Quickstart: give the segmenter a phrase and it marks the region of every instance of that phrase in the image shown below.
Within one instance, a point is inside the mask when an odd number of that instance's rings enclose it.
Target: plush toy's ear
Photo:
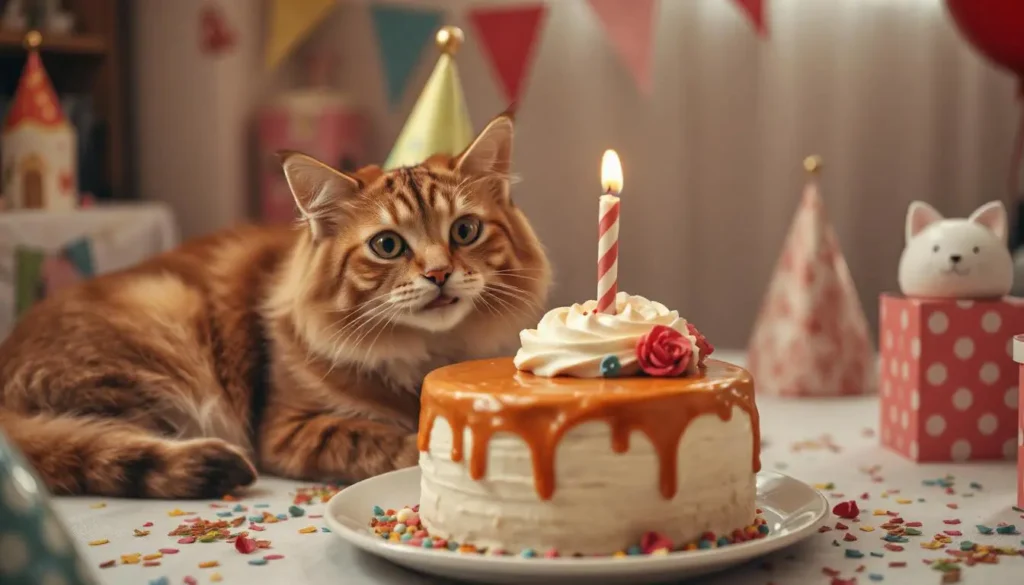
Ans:
[[[910,204],[906,220],[906,240],[908,242],[919,233],[932,224],[943,219],[942,215],[930,205],[921,201],[915,201]]]
[[[992,201],[980,207],[971,214],[969,221],[976,223],[988,229],[1001,241],[1007,242],[1007,233],[1008,221],[1006,209],[1001,201]]]
[[[296,152],[287,151],[279,153],[284,174],[303,219],[307,221],[314,240],[331,235],[335,228],[333,214],[341,203],[354,197],[361,187],[359,181],[309,156]]]

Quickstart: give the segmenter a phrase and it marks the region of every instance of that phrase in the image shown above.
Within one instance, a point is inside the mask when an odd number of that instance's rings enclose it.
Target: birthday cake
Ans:
[[[714,348],[690,323],[663,305],[639,296],[617,293],[612,311],[598,312],[595,300],[548,311],[535,329],[521,331],[521,347],[515,357],[462,363],[434,370],[423,381],[419,435],[421,482],[419,520],[432,537],[500,551],[557,551],[561,555],[605,555],[627,550],[655,531],[667,549],[724,537],[731,542],[751,538],[744,530],[758,531],[755,520],[755,475],[759,468],[759,426],[752,377],[741,367],[708,358]]]

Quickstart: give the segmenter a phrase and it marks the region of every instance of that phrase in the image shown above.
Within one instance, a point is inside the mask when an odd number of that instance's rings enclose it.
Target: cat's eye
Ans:
[[[368,242],[370,249],[379,257],[383,259],[393,259],[398,257],[404,253],[407,247],[405,240],[395,232],[389,231],[383,231],[374,235]]]
[[[980,253],[980,247],[976,246],[973,249],[973,253],[976,254]]]
[[[933,252],[937,252],[940,250],[940,246],[938,245],[934,245],[933,248]]]
[[[450,232],[450,237],[453,244],[461,246],[466,246],[471,244],[479,238],[482,226],[480,218],[472,215],[469,215],[458,218],[452,225]]]

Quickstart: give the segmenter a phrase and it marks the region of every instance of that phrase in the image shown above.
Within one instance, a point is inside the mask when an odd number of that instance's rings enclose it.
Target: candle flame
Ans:
[[[623,184],[623,173],[619,157],[615,151],[609,149],[604,152],[601,165],[601,178],[602,188],[605,193],[617,195],[622,192]]]

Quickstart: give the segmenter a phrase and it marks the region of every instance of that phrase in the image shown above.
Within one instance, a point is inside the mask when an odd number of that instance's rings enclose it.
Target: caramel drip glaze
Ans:
[[[431,432],[437,416],[445,418],[451,427],[453,435],[451,459],[458,462],[464,459],[464,434],[467,427],[472,431],[472,451],[469,455],[469,474],[476,481],[485,476],[489,441],[496,432],[511,432],[522,438],[530,449],[536,490],[541,499],[550,500],[555,488],[555,452],[561,437],[574,426],[589,421],[605,421],[611,426],[613,452],[622,453],[628,451],[630,433],[640,431],[649,438],[659,458],[660,492],[665,499],[672,499],[676,493],[678,444],[690,423],[702,414],[715,413],[723,421],[731,420],[733,407],[739,407],[749,415],[753,432],[753,471],[760,471],[760,432],[752,378],[745,369],[712,359],[698,375],[672,378],[643,377],[584,379],[565,377],[547,378],[516,370],[511,357],[461,363],[437,369],[425,377],[422,389],[418,449],[428,451]]]

